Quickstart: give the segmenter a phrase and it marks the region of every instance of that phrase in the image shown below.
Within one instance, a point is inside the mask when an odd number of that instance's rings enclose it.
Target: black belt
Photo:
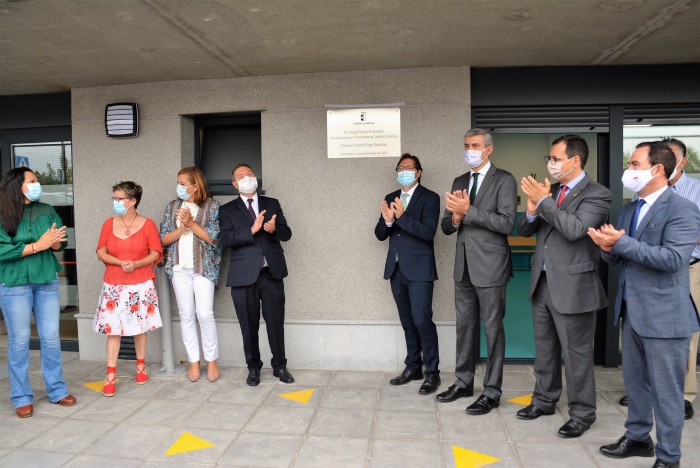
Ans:
[[[700,262],[700,259],[696,258],[692,258],[689,264],[689,266],[691,266],[699,262]]]

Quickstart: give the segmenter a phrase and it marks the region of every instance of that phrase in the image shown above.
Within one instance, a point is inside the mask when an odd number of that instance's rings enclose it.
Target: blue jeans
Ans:
[[[59,332],[59,317],[60,309],[58,279],[44,284],[30,284],[10,287],[0,284],[0,304],[8,333],[8,364],[11,400],[15,408],[33,403],[33,394],[28,373],[30,356],[29,349],[31,316],[34,315],[41,346],[41,368],[49,401],[55,403],[69,395],[63,376]]]

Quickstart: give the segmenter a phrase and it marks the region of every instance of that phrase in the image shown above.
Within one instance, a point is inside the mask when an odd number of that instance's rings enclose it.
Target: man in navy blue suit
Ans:
[[[397,306],[401,323],[405,333],[407,352],[404,371],[389,382],[393,385],[400,385],[423,378],[423,364],[427,375],[418,393],[426,395],[435,392],[440,385],[438,340],[436,327],[432,319],[432,302],[434,282],[437,278],[433,241],[440,218],[440,200],[438,195],[420,185],[422,168],[418,157],[405,153],[396,167],[397,179],[402,188],[387,195],[381,205],[381,215],[375,229],[376,239],[383,241],[389,238],[389,247],[385,266],[384,279],[390,280],[392,293]]]
[[[246,164],[238,164],[232,172],[233,186],[238,190],[240,197],[222,206],[219,217],[221,234],[220,239],[222,246],[230,249],[230,260],[226,285],[231,288],[231,293],[242,334],[245,356],[249,374],[247,380],[247,385],[254,386],[260,384],[260,371],[263,364],[260,357],[258,336],[261,302],[272,358],[273,375],[284,383],[291,383],[295,380],[286,367],[287,362],[285,354],[284,333],[285,298],[283,280],[288,273],[281,242],[289,241],[292,234],[277,199],[257,195],[257,179],[251,167]]]

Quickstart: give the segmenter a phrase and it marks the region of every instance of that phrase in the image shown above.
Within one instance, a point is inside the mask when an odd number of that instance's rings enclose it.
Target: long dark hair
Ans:
[[[25,177],[25,172],[32,172],[29,168],[23,167],[10,170],[5,174],[0,182],[0,220],[4,229],[11,238],[16,234],[19,223],[22,218],[25,202],[25,197],[22,191],[22,187]]]

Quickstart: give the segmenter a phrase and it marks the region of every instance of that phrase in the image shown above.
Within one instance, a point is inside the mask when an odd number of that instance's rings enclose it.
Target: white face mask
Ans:
[[[238,181],[238,189],[240,193],[250,194],[255,192],[258,188],[257,177],[246,176]]]
[[[547,165],[548,172],[555,180],[559,181],[567,175],[575,168],[574,164],[568,171],[564,172],[562,169],[563,165],[570,161],[570,158],[561,162],[555,163],[550,160]]]
[[[644,170],[631,170],[629,169],[625,170],[621,179],[623,186],[633,192],[638,193],[646,187],[646,186],[654,177],[650,172],[655,168],[654,167]]]
[[[678,165],[676,165],[671,175],[668,180],[669,180],[669,182],[675,178],[675,177],[678,173]]]
[[[473,168],[477,167],[483,163],[482,155],[484,150],[465,150],[464,153],[465,162],[467,163],[469,167]]]

